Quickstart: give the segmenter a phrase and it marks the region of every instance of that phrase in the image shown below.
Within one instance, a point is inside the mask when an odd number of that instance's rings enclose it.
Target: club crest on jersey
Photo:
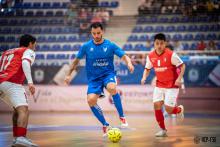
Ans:
[[[107,47],[103,48],[103,51],[106,52],[107,51]]]
[[[168,61],[166,60],[168,59],[164,58],[164,62]]]
[[[90,52],[94,51],[94,48],[90,48]]]

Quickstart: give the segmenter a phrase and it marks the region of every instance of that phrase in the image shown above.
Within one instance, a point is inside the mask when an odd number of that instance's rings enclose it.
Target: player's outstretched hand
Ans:
[[[69,85],[70,81],[71,81],[71,77],[70,76],[66,76],[64,80],[65,84],[68,85]]]
[[[128,68],[131,74],[132,73],[134,72],[134,66],[132,64],[128,64]]]
[[[30,93],[32,94],[30,95],[34,95],[35,93],[35,88],[34,84],[30,83],[28,85]]]
[[[177,86],[180,86],[181,84],[181,79],[177,78],[175,82],[176,87]]]
[[[143,78],[141,80],[141,84],[144,85],[146,80],[147,79]]]

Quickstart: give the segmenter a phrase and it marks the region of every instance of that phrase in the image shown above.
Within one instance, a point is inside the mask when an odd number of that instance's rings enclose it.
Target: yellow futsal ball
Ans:
[[[120,129],[118,128],[113,128],[109,130],[108,129],[107,135],[109,140],[113,142],[114,143],[115,143],[119,142],[122,137],[122,134]]]

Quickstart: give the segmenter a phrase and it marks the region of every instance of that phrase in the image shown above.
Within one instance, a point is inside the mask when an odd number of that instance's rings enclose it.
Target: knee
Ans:
[[[89,106],[91,107],[97,104],[97,100],[94,98],[88,97],[87,100]]]
[[[160,100],[159,102],[154,102],[154,109],[157,110],[161,110],[163,104]]]
[[[108,92],[112,95],[118,94],[117,93],[116,86],[113,85],[108,87]]]
[[[18,106],[20,107],[16,108],[15,114],[20,115],[28,116],[29,115],[29,111],[27,106]]]

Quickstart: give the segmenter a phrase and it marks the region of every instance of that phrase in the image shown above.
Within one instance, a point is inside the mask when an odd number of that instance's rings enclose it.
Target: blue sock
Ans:
[[[106,121],[102,112],[101,108],[97,105],[90,107],[93,113],[100,122],[101,122],[103,126],[106,125],[104,126],[109,126],[109,125]]]
[[[120,117],[124,117],[123,109],[122,106],[121,99],[119,93],[116,94],[112,96],[113,98],[114,103]]]

